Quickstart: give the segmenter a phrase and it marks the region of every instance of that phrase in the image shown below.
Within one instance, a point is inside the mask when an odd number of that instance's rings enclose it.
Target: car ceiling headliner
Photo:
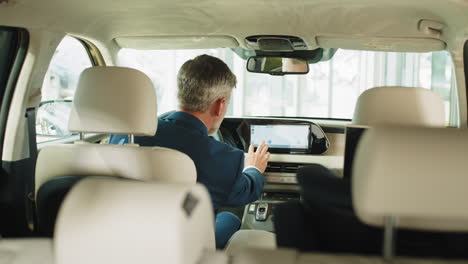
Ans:
[[[317,47],[316,36],[385,37],[406,37],[427,38],[428,36],[418,30],[417,24],[422,18],[437,21],[447,25],[440,38],[452,47],[463,45],[468,35],[468,1],[458,0],[326,0],[240,0],[236,1],[202,0],[191,1],[181,0],[85,0],[78,1],[66,0],[2,0],[7,2],[0,3],[0,25],[20,26],[33,30],[37,29],[86,36],[105,42],[110,41],[118,37],[134,36],[187,35],[213,35],[232,36],[244,47],[244,37],[251,35],[265,34],[276,35],[293,35],[301,37],[313,48]]]

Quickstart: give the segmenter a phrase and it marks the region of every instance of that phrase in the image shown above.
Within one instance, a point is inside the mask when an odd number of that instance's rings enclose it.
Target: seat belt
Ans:
[[[27,173],[26,186],[26,215],[28,227],[33,232],[35,228],[35,216],[36,212],[35,207],[35,171],[37,155],[36,130],[36,112],[35,114],[36,109],[33,107],[27,109],[25,117],[27,118],[28,135],[29,147],[29,164]]]

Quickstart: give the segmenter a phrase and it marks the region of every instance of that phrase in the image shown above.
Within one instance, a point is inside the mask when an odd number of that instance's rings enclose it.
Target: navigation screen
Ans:
[[[296,149],[309,149],[309,125],[251,125],[251,143],[256,147],[264,140],[269,146],[269,148]]]

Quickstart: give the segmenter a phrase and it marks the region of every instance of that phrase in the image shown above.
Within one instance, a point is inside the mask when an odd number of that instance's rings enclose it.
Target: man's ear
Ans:
[[[219,116],[223,114],[223,110],[225,106],[226,102],[226,99],[224,98],[219,98],[214,102],[213,109],[213,113],[215,116]]]

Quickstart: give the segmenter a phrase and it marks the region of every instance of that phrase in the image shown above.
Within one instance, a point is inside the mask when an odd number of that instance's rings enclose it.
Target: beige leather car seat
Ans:
[[[196,171],[194,163],[187,155],[175,150],[157,147],[141,147],[135,144],[123,145],[93,144],[80,141],[73,144],[62,144],[46,146],[42,148],[38,155],[36,169],[36,195],[39,223],[43,233],[51,236],[58,208],[64,196],[71,186],[83,177],[96,176],[102,176],[123,178],[146,181],[157,181],[196,184]],[[157,102],[155,90],[150,79],[141,72],[133,69],[120,67],[95,67],[87,69],[81,74],[73,103],[69,121],[69,131],[83,133],[126,134],[132,138],[136,136],[154,136],[157,126]]]
[[[215,252],[214,229],[214,217],[210,197],[205,187],[199,184],[147,183],[110,179],[87,178],[81,181],[75,186],[65,200],[58,218],[54,241],[55,264],[100,264],[104,263],[121,264],[152,264],[156,263],[175,264],[186,264],[197,263],[205,252]]]

